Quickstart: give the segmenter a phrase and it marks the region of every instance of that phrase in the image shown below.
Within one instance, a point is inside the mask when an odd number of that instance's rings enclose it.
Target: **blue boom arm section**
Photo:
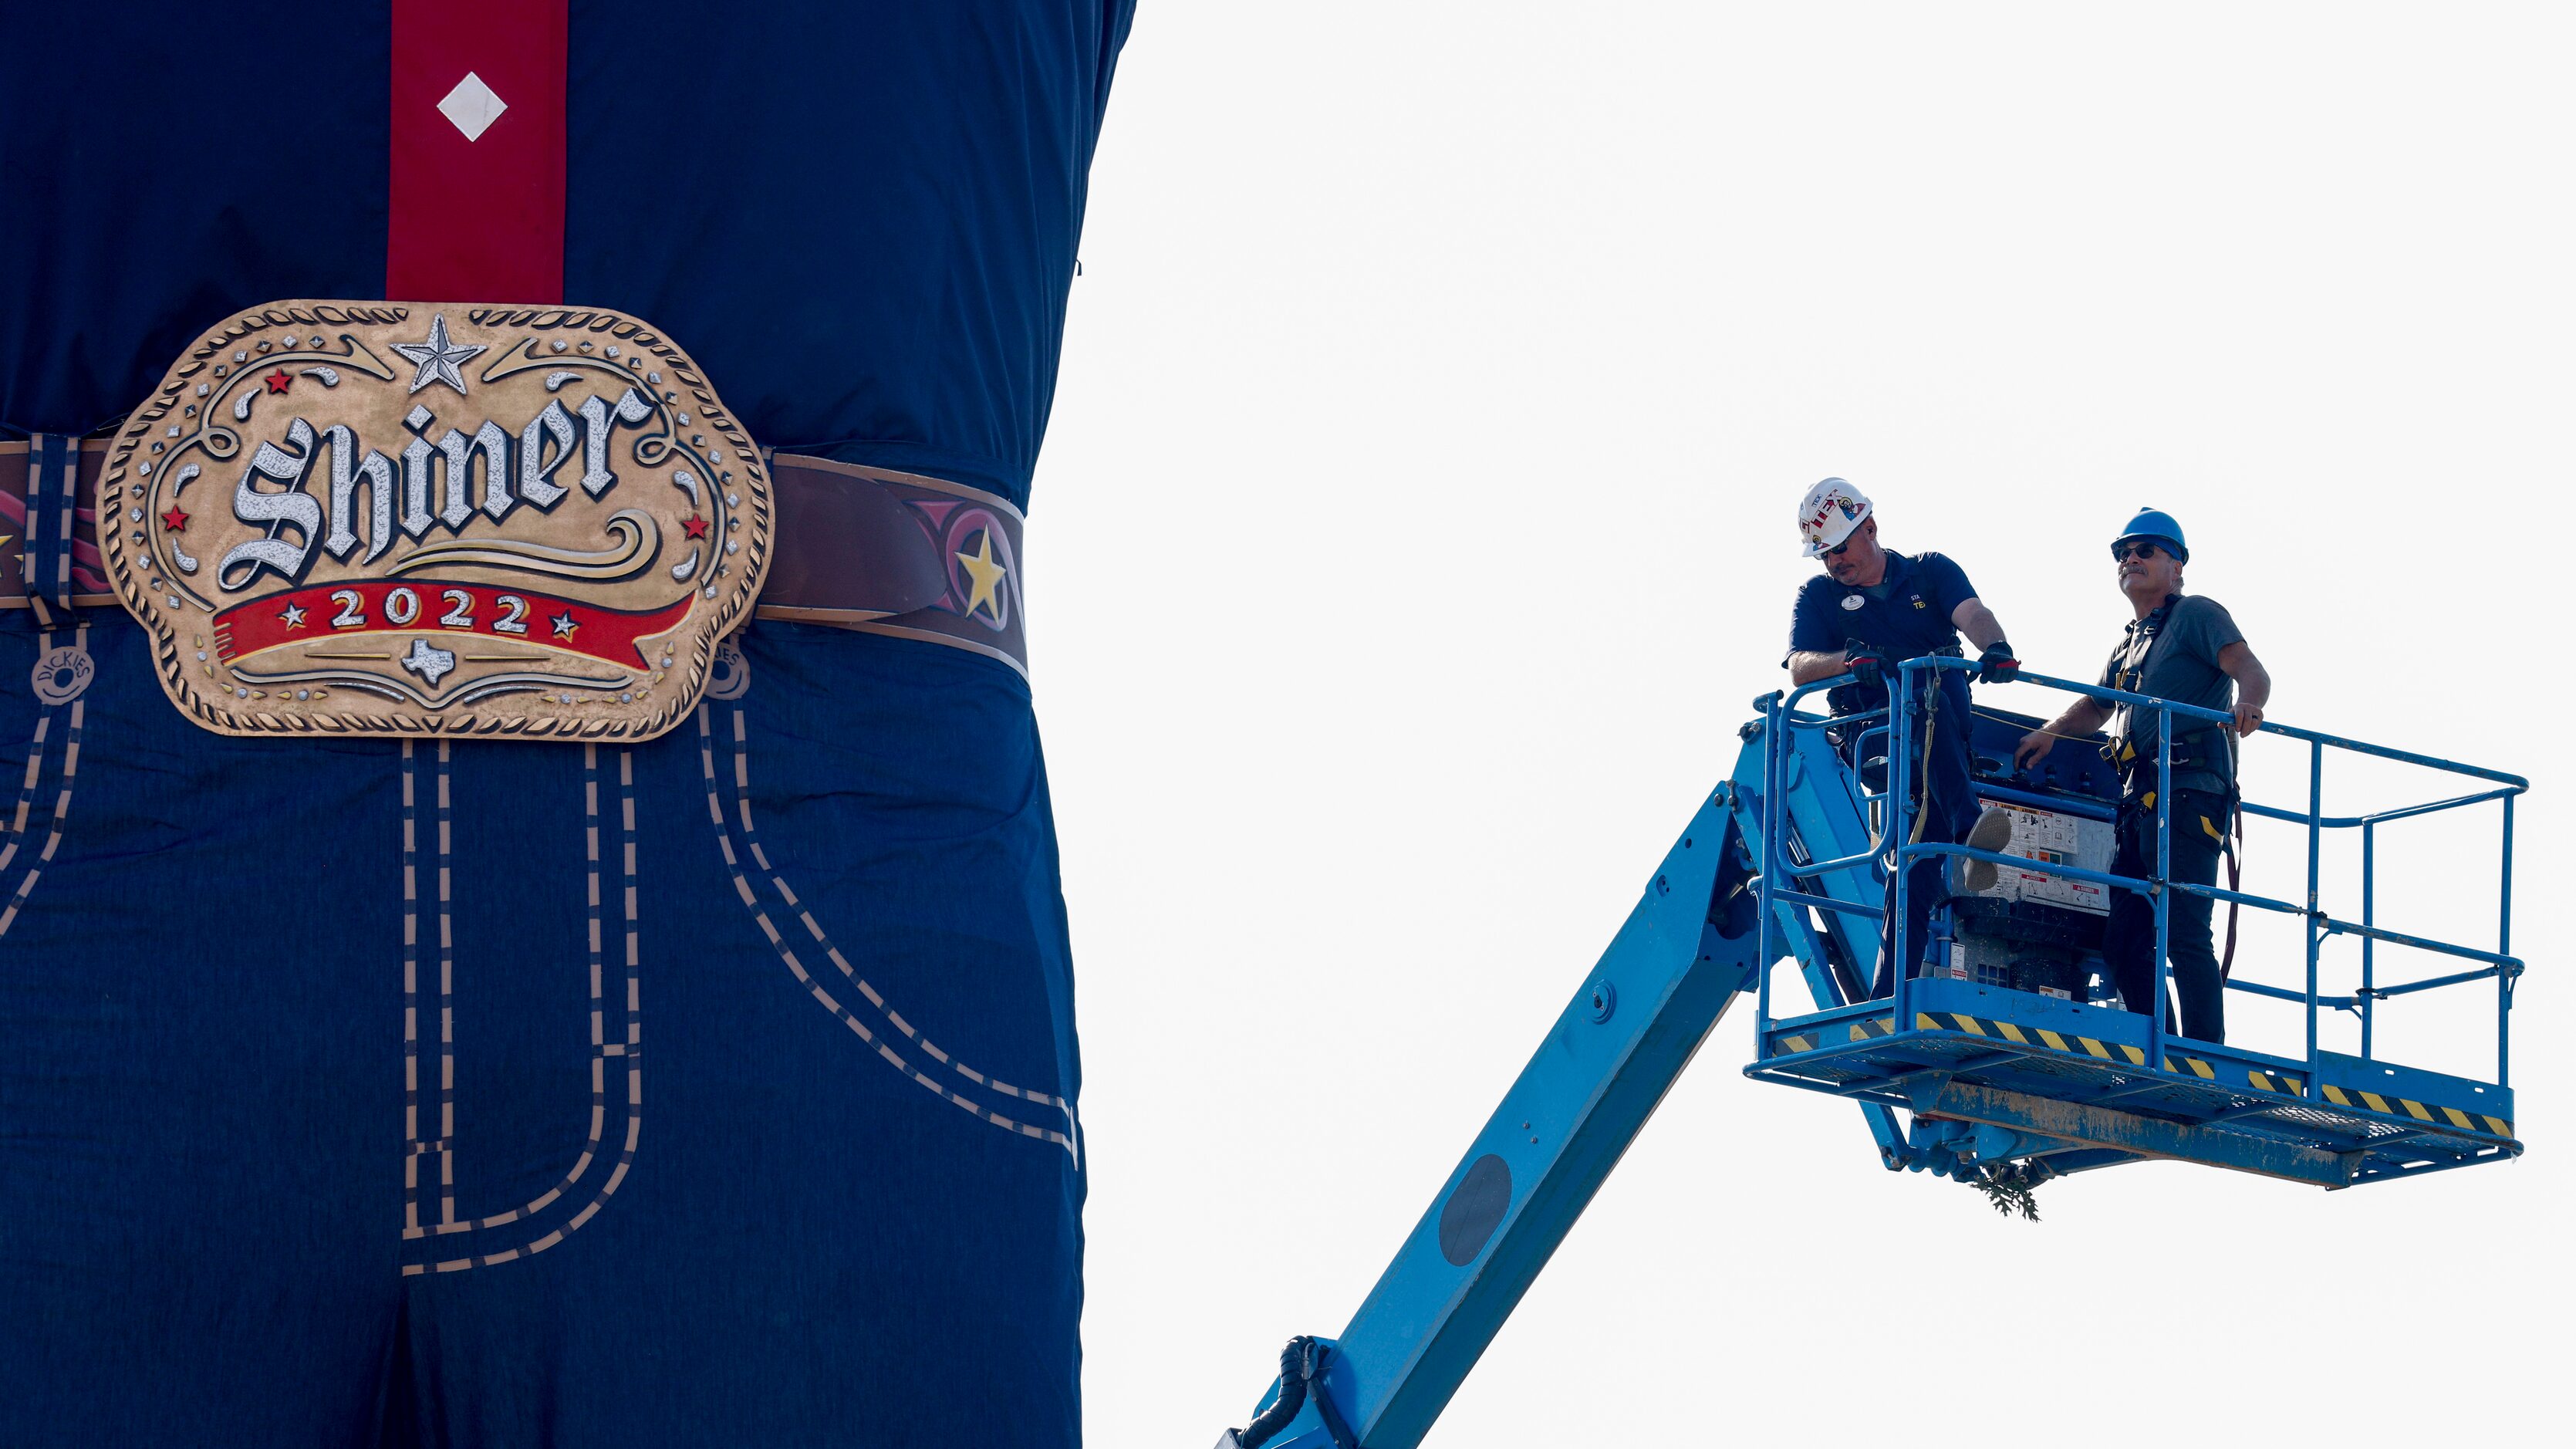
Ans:
[[[1338,1340],[1315,1340],[1323,1352],[1312,1380],[1291,1379],[1262,1403],[1267,1417],[1219,1442],[1308,1449],[1336,1444],[1335,1419],[1366,1449],[1406,1449],[1418,1443],[1726,1008],[1754,983],[1759,945],[1748,843],[1734,826],[1732,788],[1721,788],[1701,806],[1653,876],[1636,906]]]
[[[1787,899],[1774,903],[1774,937],[1797,963],[1818,1011],[1853,1004],[1869,990],[1885,893],[1883,867],[1871,859],[1878,846],[1869,833],[1864,790],[1820,730],[1791,731],[1776,742],[1765,741],[1759,720],[1746,726],[1745,743],[1732,776],[1720,789],[1757,862],[1763,859],[1765,746],[1776,747],[1781,786],[1782,858],[1803,863],[1846,861],[1852,864],[1798,875],[1790,884],[1802,893],[1839,903],[1842,908],[1815,913]],[[1862,1102],[1861,1110],[1884,1163],[1894,1168],[1906,1160],[1906,1135],[1890,1106]]]

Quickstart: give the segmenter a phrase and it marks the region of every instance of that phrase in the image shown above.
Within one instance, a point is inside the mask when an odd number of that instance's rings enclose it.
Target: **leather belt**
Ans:
[[[937,478],[792,454],[770,457],[778,509],[774,553],[756,611],[761,617],[822,624],[971,650],[1027,673],[1020,563],[1024,517],[999,495]],[[99,552],[92,491],[110,440],[44,436],[0,443],[0,609],[36,608],[40,613],[121,604],[108,583]]]

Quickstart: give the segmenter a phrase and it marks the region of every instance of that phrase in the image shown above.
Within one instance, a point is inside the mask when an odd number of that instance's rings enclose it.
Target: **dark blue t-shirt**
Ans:
[[[1942,554],[1930,552],[1911,557],[1889,550],[1882,583],[1867,587],[1847,586],[1822,573],[1805,581],[1796,598],[1789,646],[1791,653],[1836,651],[1855,639],[1887,650],[1892,659],[1914,658],[1960,643],[1951,617],[1960,604],[1977,596],[1962,568]]]

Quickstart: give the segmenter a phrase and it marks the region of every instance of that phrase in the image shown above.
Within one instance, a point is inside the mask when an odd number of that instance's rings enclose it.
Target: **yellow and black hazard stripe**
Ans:
[[[2224,1069],[2231,1075],[2241,1071],[2250,1086],[2257,1090],[2283,1095],[2298,1096],[2305,1094],[2302,1080],[2287,1073],[2269,1072],[2227,1064]],[[2170,1055],[2163,1058],[2163,1070],[2178,1075],[2188,1075],[2215,1083],[2220,1082],[2220,1068],[2203,1059],[2187,1056],[2178,1058]]]
[[[1951,1012],[1917,1012],[1916,1029],[1962,1032],[2117,1065],[2144,1066],[2146,1054],[2139,1048],[2084,1036]],[[2328,1103],[2460,1130],[2512,1137],[2511,1121],[2492,1115],[2326,1084],[2319,1091]],[[2250,1089],[2275,1095],[2306,1097],[2306,1084],[2296,1075],[2170,1053],[2161,1059],[2164,1072],[2191,1077],[2231,1090],[2239,1074]],[[1846,1042],[1857,1043],[1892,1034],[1896,1024],[1891,1016],[1845,1022],[1804,1033],[1785,1033],[1775,1038],[1782,1052],[1797,1053]]]
[[[2393,1117],[2406,1117],[2432,1125],[2445,1125],[2467,1131],[2483,1131],[2504,1137],[2512,1137],[2512,1125],[2509,1120],[2487,1114],[2465,1112],[2459,1109],[2397,1097],[2390,1097],[2357,1088],[2348,1090],[2328,1083],[2321,1088],[2325,1100],[2337,1106],[2357,1107]]]
[[[2087,1057],[2116,1065],[2143,1066],[2146,1057],[2141,1049],[2076,1034],[2065,1034],[2042,1028],[2025,1028],[2006,1021],[1982,1019],[1966,1014],[1917,1012],[1916,1028],[1926,1030],[1958,1030],[1975,1035],[1995,1037],[2018,1045],[2037,1046],[2069,1055]]]
[[[1995,1037],[2020,1045],[2039,1045],[2067,1055],[2087,1057],[2115,1065],[2144,1066],[2146,1053],[2137,1047],[1996,1020],[1981,1019],[1967,1014],[1918,1012],[1917,1028],[1929,1030],[1958,1030],[1977,1035]],[[2228,1073],[2242,1072],[2248,1087],[2258,1091],[2294,1097],[2304,1095],[2303,1082],[2293,1075],[2229,1066]],[[2220,1083],[2220,1068],[2201,1058],[2165,1056],[2161,1062],[2166,1073],[2187,1074],[2215,1084]]]
[[[1892,1034],[1895,1028],[1893,1016],[1842,1023],[1844,1042],[1857,1043]],[[1781,1049],[1792,1053],[1809,1051],[1828,1043],[1834,1028],[1829,1026],[1808,1034],[1783,1034],[1777,1039]]]

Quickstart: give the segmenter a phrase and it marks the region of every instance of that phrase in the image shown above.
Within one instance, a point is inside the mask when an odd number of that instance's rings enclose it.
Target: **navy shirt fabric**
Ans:
[[[1044,765],[1027,682],[1006,665],[958,650],[793,622],[750,625],[727,691],[672,734],[635,746],[224,739],[192,726],[161,696],[143,633],[116,607],[38,627],[28,610],[0,611],[0,757],[30,762],[0,825],[0,1442],[327,1445],[1078,1444],[1084,1151],[1070,953]],[[574,0],[569,25],[566,301],[627,309],[688,347],[762,444],[939,475],[1025,501],[1052,395],[1086,181],[1129,0],[710,8],[664,0]],[[131,407],[202,328],[277,298],[383,297],[390,25],[382,7],[284,0],[263,6],[43,5],[12,13],[0,140],[10,222],[0,232],[0,436],[95,430]],[[38,698],[35,660],[77,644],[97,667],[77,700]]]
[[[1911,557],[1889,550],[1881,584],[1867,587],[1842,585],[1824,573],[1807,579],[1796,596],[1789,647],[1792,652],[1824,652],[1842,649],[1848,641],[1859,640],[1885,649],[1896,659],[1916,657],[1960,643],[1952,616],[1959,605],[1977,596],[1961,566],[1941,553],[1929,552]]]
[[[963,5],[701,6],[673,0],[573,0],[570,12],[564,301],[627,310],[681,342],[764,446],[937,474],[1025,502],[1050,403],[1090,164],[1133,0],[1055,0]],[[382,7],[285,0],[217,12],[170,3],[13,7],[12,54],[40,58],[0,89],[0,168],[16,223],[0,228],[0,436],[88,432],[134,406],[201,329],[237,310],[286,297],[382,298],[387,221],[389,16]],[[192,84],[232,75],[274,87],[288,57],[330,83],[296,85],[293,114],[232,145]],[[191,128],[224,153],[211,170]]]
[[[2126,626],[2097,683],[2211,710],[2229,710],[2234,702],[2233,682],[2218,664],[2220,652],[2244,638],[2225,607],[2207,596],[2182,595]],[[2187,750],[2192,766],[2175,768],[2175,788],[2226,792],[2234,779],[2233,753],[2223,727],[2203,724],[2176,731],[2179,761]],[[2132,773],[2152,782],[2160,732],[2155,711],[2122,709],[2113,734],[2140,765]]]
[[[1872,586],[1846,586],[1821,573],[1804,581],[1794,602],[1790,652],[1831,652],[1859,640],[1886,651],[1891,662],[1957,648],[1960,638],[1951,618],[1958,606],[1976,595],[1962,567],[1941,553],[1929,552],[1909,557],[1889,549],[1880,583]],[[1834,692],[1842,713],[1883,706],[1887,697],[1884,685]],[[1940,686],[1958,721],[1968,719],[1969,696],[1964,675],[1945,671]]]
[[[1935,551],[1909,556],[1889,550],[1881,580],[1876,585],[1846,586],[1821,573],[1805,581],[1796,597],[1789,646],[1791,652],[1830,652],[1859,640],[1885,650],[1891,663],[1956,648],[1960,639],[1951,616],[1976,593],[1961,566]],[[1942,709],[1936,717],[1916,702],[1910,722],[1924,818],[1924,840],[1956,844],[1975,820],[1978,807],[1971,780],[1969,691],[1964,673],[1943,670],[1934,683]],[[1909,955],[1920,951],[1927,941],[1926,917],[1941,892],[1943,862],[1929,857],[1910,869],[1905,927]],[[1886,703],[1888,690],[1883,686],[1837,688],[1831,696],[1838,714],[1857,713]],[[1874,995],[1893,992],[1894,926],[1892,879]],[[1845,751],[1856,750],[1857,740],[1845,740]]]

